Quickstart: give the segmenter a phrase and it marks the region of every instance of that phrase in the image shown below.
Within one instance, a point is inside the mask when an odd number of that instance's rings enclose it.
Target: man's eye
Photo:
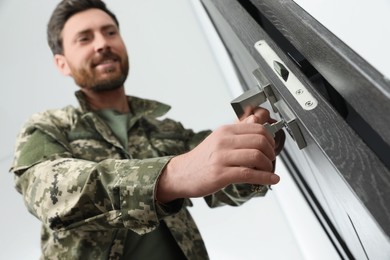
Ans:
[[[115,30],[111,30],[106,33],[111,36],[118,34],[117,33],[117,31]]]
[[[90,39],[88,38],[90,37],[84,36],[80,37],[76,40],[79,42],[86,42]]]

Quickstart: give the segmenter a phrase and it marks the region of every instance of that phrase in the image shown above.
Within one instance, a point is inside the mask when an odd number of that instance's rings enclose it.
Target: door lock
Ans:
[[[253,74],[259,85],[250,89],[231,101],[232,107],[239,119],[244,115],[246,110],[252,110],[264,103],[268,100],[271,105],[274,112],[279,114],[281,120],[273,124],[265,123],[264,126],[271,135],[275,136],[275,133],[285,127],[289,134],[297,144],[299,149],[303,149],[307,145],[299,126],[298,120],[288,106],[283,100],[277,100],[270,83],[259,69],[256,69]]]

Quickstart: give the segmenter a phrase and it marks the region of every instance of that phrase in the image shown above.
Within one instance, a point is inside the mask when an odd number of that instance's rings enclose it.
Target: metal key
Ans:
[[[283,119],[279,121],[271,124],[267,123],[263,124],[263,125],[270,134],[274,137],[275,137],[276,132],[277,132],[282,129],[285,125],[285,123]]]

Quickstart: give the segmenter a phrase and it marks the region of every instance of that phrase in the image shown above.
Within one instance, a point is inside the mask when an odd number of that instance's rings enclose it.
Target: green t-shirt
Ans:
[[[128,123],[130,119],[131,115],[130,113],[121,113],[115,110],[111,109],[103,109],[105,110],[101,110],[97,111],[97,114],[108,124],[110,128],[123,146],[124,147],[128,147]]]

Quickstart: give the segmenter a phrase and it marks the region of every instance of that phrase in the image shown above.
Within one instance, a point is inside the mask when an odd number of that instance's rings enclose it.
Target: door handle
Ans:
[[[245,110],[257,107],[264,103],[268,100],[274,112],[279,114],[281,120],[271,125],[267,123],[264,125],[269,132],[274,136],[275,132],[283,128],[285,128],[294,141],[297,143],[299,149],[303,149],[307,145],[299,125],[299,121],[286,103],[282,100],[277,100],[277,99],[268,80],[261,71],[260,69],[256,69],[253,74],[259,85],[250,89],[231,101],[232,107],[239,119],[245,114]]]

